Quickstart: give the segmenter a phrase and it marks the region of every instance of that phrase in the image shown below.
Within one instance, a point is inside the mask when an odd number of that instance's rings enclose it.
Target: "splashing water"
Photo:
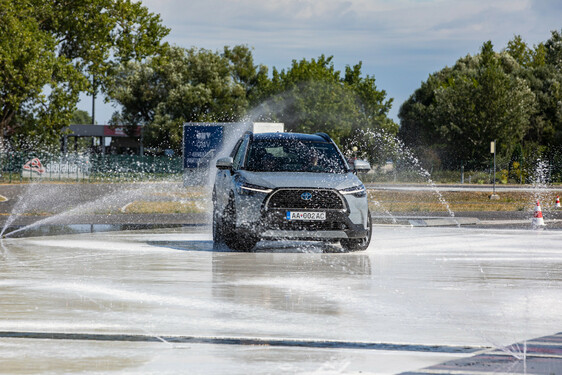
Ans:
[[[531,177],[535,203],[537,200],[544,201],[546,197],[547,188],[549,187],[549,172],[550,166],[548,162],[540,159],[536,160],[536,166]]]
[[[359,150],[363,153],[367,153],[374,148],[385,149],[391,154],[395,161],[399,161],[403,164],[410,165],[412,170],[416,172],[419,176],[423,178],[436,196],[441,205],[446,209],[450,217],[454,218],[456,216],[432,179],[430,174],[426,169],[422,167],[419,160],[407,146],[399,139],[383,130],[377,131],[369,129],[360,131],[361,135],[355,142]]]
[[[89,188],[83,189],[77,188],[75,183],[63,184],[44,182],[37,180],[31,181],[22,191],[13,207],[11,212],[0,231],[0,237],[10,236],[26,230],[44,225],[50,225],[67,224],[73,216],[90,214],[98,216],[98,222],[103,223],[103,215],[112,215],[109,211],[125,213],[129,205],[140,199],[154,201],[156,195],[175,194],[174,201],[180,204],[191,201],[197,210],[203,212],[207,211],[216,170],[214,166],[216,159],[227,154],[242,134],[252,126],[251,118],[246,118],[239,122],[228,139],[224,139],[222,152],[218,153],[210,163],[209,178],[201,182],[205,183],[202,188],[205,193],[198,199],[189,198],[185,199],[178,198],[186,193],[185,187],[179,182],[177,175],[155,182],[148,182],[134,181],[130,183],[112,183],[111,180],[103,184],[84,184],[91,186],[99,186],[92,195],[79,193],[84,190],[89,193]],[[17,224],[18,218],[32,216],[44,216],[44,218],[11,231],[7,230]],[[256,112],[251,117],[263,116],[263,114]],[[99,189],[108,189],[100,193]]]
[[[171,200],[179,204],[187,202],[185,196],[186,190],[179,182],[168,181],[155,183],[113,184],[100,184],[84,185],[82,189],[73,184],[30,184],[20,196],[3,228],[1,233],[7,237],[26,230],[44,225],[52,225],[73,223],[74,219],[87,214],[90,221],[95,219],[104,223],[109,216],[122,214],[129,205],[136,201],[154,201]],[[46,217],[7,233],[7,229],[15,222],[18,217],[27,215],[44,216]],[[206,196],[191,198],[196,209],[203,210],[208,204]]]
[[[397,221],[395,216],[388,210],[384,208],[382,204],[378,201],[373,199],[370,199],[370,203],[371,201],[377,208],[379,210],[383,211],[385,215],[389,216],[391,219],[393,224],[397,224]]]
[[[12,210],[12,212],[4,224],[4,225],[0,231],[0,239],[3,237],[7,229],[13,224],[17,217],[18,213],[23,213],[27,211],[28,206],[33,206],[37,197],[38,196],[30,193],[37,184],[36,182],[30,184],[26,187],[26,191],[18,197],[18,199]]]

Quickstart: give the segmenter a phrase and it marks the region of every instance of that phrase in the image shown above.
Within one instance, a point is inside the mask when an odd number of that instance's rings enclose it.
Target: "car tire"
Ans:
[[[215,202],[213,204],[213,215],[212,232],[213,244],[214,248],[220,248],[224,243],[224,229],[222,220]]]
[[[260,239],[249,234],[241,233],[236,227],[236,210],[234,202],[232,198],[227,205],[222,216],[223,226],[221,229],[224,243],[231,249],[237,251],[251,251]]]
[[[354,239],[341,240],[340,243],[344,250],[349,251],[361,251],[366,250],[369,246],[371,240],[372,234],[372,224],[371,215],[368,211],[367,224],[367,233],[364,238]]]

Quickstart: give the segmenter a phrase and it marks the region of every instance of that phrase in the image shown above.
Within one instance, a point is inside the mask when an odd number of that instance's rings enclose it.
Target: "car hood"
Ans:
[[[351,173],[340,174],[330,173],[292,172],[259,172],[239,171],[239,176],[248,183],[261,186],[272,189],[293,187],[304,188],[314,188],[343,189],[359,185],[361,182],[355,174]]]

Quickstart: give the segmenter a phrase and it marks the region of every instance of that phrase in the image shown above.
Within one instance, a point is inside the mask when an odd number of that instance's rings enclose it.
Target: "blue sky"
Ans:
[[[195,47],[221,51],[225,45],[232,46],[242,44],[252,47],[255,63],[286,70],[293,60],[316,58],[322,54],[333,57],[336,68],[341,70],[362,60],[362,72],[375,77],[378,89],[383,89],[394,101],[390,116],[398,123],[398,108],[430,74],[454,63],[459,58],[468,54],[476,54],[484,42],[491,40],[496,51],[500,51],[514,35],[521,35],[524,41],[533,46],[550,38],[552,30],[562,30],[562,1],[556,0],[328,0],[143,0],[143,4],[152,12],[160,14],[164,24],[172,30],[166,39],[169,43],[187,48]],[[96,103],[96,123],[106,123],[116,109],[98,99]],[[83,97],[78,108],[91,112],[91,98]]]

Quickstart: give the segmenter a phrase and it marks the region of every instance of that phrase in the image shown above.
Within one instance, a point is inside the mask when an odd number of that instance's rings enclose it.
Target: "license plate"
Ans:
[[[324,212],[308,212],[292,211],[288,211],[286,215],[286,219],[290,221],[293,220],[300,220],[321,221],[326,220],[326,213]]]

